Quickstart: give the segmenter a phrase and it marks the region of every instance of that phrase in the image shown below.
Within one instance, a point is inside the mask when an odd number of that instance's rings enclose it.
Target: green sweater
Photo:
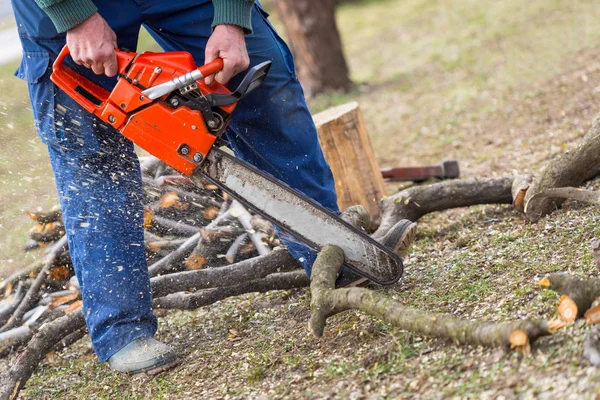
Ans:
[[[59,33],[65,32],[83,22],[98,10],[92,0],[35,0],[38,5],[50,17]],[[212,27],[223,24],[228,24],[240,26],[248,33],[252,32],[251,21],[251,9],[255,0],[213,0],[215,12]]]

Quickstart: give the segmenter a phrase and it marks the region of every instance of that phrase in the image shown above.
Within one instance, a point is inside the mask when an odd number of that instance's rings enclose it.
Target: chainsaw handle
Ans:
[[[83,76],[64,64],[65,57],[71,53],[66,44],[58,55],[53,65],[51,79],[55,84],[88,111],[94,114],[99,115],[104,106],[106,105],[110,92]],[[134,58],[135,53],[126,52],[115,49],[118,66],[118,73],[123,74],[128,66]]]
[[[70,55],[70,51],[68,47],[69,46],[65,44],[60,52],[53,65],[53,72],[55,72],[61,68],[64,60],[67,55]]]
[[[214,74],[218,72],[223,69],[224,64],[222,58],[216,58],[216,59],[198,68],[198,69],[202,75],[202,77],[206,77]]]
[[[115,49],[116,57],[117,57],[118,73],[119,74],[123,73],[125,68],[128,66],[132,59],[132,53],[119,50],[120,49]],[[69,46],[65,44],[55,61],[53,65],[53,72],[61,68],[65,58],[68,55],[70,55],[70,51]]]

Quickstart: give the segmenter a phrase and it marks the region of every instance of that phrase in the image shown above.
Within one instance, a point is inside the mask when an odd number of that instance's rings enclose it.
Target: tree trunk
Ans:
[[[275,3],[281,19],[284,24],[288,40],[294,57],[298,75],[307,97],[311,97],[325,90],[347,90],[351,84],[348,74],[348,69],[343,52],[340,38],[335,19],[335,0],[314,1],[308,0],[277,0]]]

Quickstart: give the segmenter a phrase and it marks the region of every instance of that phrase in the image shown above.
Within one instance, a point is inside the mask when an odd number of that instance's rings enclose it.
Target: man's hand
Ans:
[[[85,21],[73,28],[67,31],[66,41],[70,51],[71,56],[75,63],[90,68],[98,75],[105,74],[110,77],[115,76],[118,71],[118,67],[115,50],[117,46],[116,35],[103,18],[97,12]]]
[[[205,51],[205,63],[208,63],[217,58],[223,58],[223,69],[214,75],[206,78],[205,83],[209,86],[213,81],[213,79],[222,84],[226,84],[230,79],[238,73],[245,70],[249,65],[249,58],[246,47],[243,28],[233,25],[217,25],[214,30],[207,43]]]

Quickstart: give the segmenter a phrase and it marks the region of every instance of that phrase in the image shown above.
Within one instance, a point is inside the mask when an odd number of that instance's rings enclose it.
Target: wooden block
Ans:
[[[379,200],[385,196],[385,187],[378,163],[375,157],[359,106],[355,101],[317,113],[313,118],[316,125],[321,145],[326,159],[331,167],[335,181],[339,208],[343,210],[350,206],[359,204],[364,206],[369,212],[373,221],[379,217]]]

